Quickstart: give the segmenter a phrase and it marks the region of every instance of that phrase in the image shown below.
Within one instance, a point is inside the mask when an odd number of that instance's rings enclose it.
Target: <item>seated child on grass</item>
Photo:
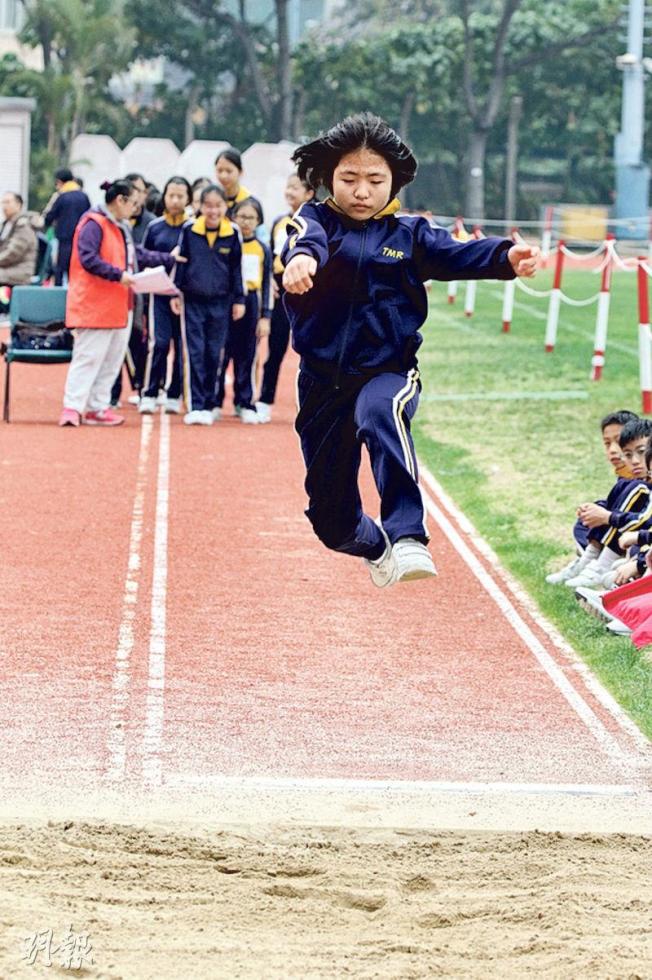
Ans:
[[[605,576],[610,573],[615,562],[625,556],[619,541],[620,534],[642,528],[652,515],[650,492],[646,454],[652,429],[652,421],[645,419],[637,419],[627,423],[622,430],[619,441],[623,456],[632,473],[632,479],[619,479],[609,493],[605,506],[589,502],[579,506],[577,513],[580,519],[589,529],[589,543],[582,557],[584,563],[577,575],[565,580],[565,585],[571,588],[587,587],[592,589],[610,587],[614,584],[613,579],[605,581]],[[619,569],[617,578],[622,577]]]

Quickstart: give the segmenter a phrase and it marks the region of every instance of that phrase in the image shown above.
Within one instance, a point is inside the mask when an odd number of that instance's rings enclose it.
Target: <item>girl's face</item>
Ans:
[[[218,226],[220,222],[226,215],[227,207],[226,203],[222,197],[213,191],[206,196],[200,207],[201,213],[206,217],[206,225],[213,228]]]
[[[312,199],[314,196],[314,191],[306,189],[304,185],[298,176],[294,175],[288,178],[285,191],[285,197],[289,208],[293,214],[302,203]]]
[[[228,194],[238,189],[241,172],[236,165],[223,156],[216,161],[215,170],[217,181],[224,189]]]
[[[243,205],[238,210],[235,216],[235,221],[240,229],[244,238],[251,238],[254,234],[255,230],[259,223],[258,215],[254,207],[250,205]]]
[[[132,218],[139,206],[139,197],[138,192],[134,189],[131,194],[127,197],[120,195],[113,200],[112,205],[112,209],[115,216],[119,221]]]
[[[392,172],[385,158],[371,150],[364,148],[348,154],[341,158],[333,173],[333,199],[347,216],[360,221],[368,220],[384,208],[390,200],[392,184]]]
[[[188,192],[184,185],[171,183],[167,188],[164,199],[164,206],[166,211],[172,216],[177,216],[183,213],[188,202]]]

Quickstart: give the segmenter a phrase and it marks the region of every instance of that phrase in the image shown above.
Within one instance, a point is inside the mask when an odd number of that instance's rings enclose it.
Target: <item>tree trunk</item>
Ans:
[[[292,69],[287,6],[289,0],[275,0],[277,24],[279,98],[277,113],[278,125],[277,139],[290,139],[292,134]]]
[[[484,217],[484,174],[488,129],[474,126],[471,132],[469,143],[466,184],[466,199],[465,218],[475,221],[482,221]]]
[[[293,102],[294,108],[293,137],[294,141],[298,142],[302,140],[304,136],[306,102],[307,102],[307,96],[305,88],[301,88],[298,94],[298,98]]]
[[[400,135],[403,141],[409,143],[409,134],[411,117],[416,95],[414,89],[406,95],[402,105],[400,120]]]
[[[184,118],[184,147],[186,147],[195,139],[195,125],[193,116],[197,107],[197,101],[199,90],[197,85],[191,87],[188,97],[188,101],[186,106]]]

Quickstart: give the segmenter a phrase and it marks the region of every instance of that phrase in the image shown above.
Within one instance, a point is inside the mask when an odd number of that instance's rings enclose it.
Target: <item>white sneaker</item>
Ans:
[[[140,414],[153,414],[156,412],[157,404],[157,398],[146,396],[142,396],[139,401],[138,410]]]
[[[240,422],[247,424],[259,424],[259,419],[256,410],[247,408],[241,408],[240,411]]]
[[[592,589],[603,589],[603,578],[610,569],[599,568],[595,560],[592,560],[581,570],[579,574],[564,581],[565,586],[575,589],[579,587],[586,587]]]
[[[590,614],[602,620],[610,620],[613,618],[605,609],[602,602],[603,591],[582,587],[575,590],[575,595],[582,607]]]
[[[613,618],[606,626],[607,630],[617,635],[628,636],[632,633],[632,630],[621,621],[615,618]]]
[[[201,424],[208,426],[212,426],[214,421],[213,417],[212,410],[204,410],[199,413],[202,417]]]
[[[178,415],[183,413],[183,403],[181,398],[172,398],[166,397],[164,405],[164,411],[168,414],[174,414]]]
[[[164,405],[166,400],[166,394],[164,390],[160,390],[158,395],[156,399],[156,404],[160,406],[160,405]]]
[[[193,410],[184,415],[184,424],[189,425],[211,425],[213,421],[211,412],[202,410]]]
[[[221,420],[222,416],[222,409],[219,407],[214,407],[211,412],[212,417],[213,421],[217,421]]]
[[[138,393],[133,393],[128,397],[127,402],[130,405],[135,406],[139,406],[140,402],[140,397]]]
[[[382,532],[385,543],[385,550],[379,559],[374,560],[362,559],[368,568],[373,584],[379,588],[383,588],[393,584],[396,580],[397,570],[397,565],[394,551],[384,530],[379,519],[376,523]]]
[[[255,405],[259,419],[259,423],[263,424],[271,422],[272,407],[269,404],[259,401]]]
[[[582,569],[589,562],[581,555],[576,557],[561,569],[546,576],[545,581],[549,584],[560,584],[578,575]]]
[[[437,573],[432,557],[427,547],[423,543],[411,538],[403,538],[395,543],[392,550],[397,564],[397,581],[410,581],[425,578],[434,577]]]

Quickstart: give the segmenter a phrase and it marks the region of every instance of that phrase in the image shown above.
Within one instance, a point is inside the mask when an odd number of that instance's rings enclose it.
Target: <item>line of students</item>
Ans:
[[[545,577],[549,584],[562,584],[574,590],[575,596],[585,610],[603,620],[611,633],[628,636],[633,632],[629,624],[617,618],[618,594],[621,588],[628,589],[628,583],[650,576],[650,589],[637,590],[641,594],[647,594],[648,610],[652,622],[652,578],[650,574],[652,558],[652,422],[629,411],[616,411],[601,420],[602,441],[607,459],[617,478],[604,500],[579,504],[573,535],[577,554],[567,565]],[[652,630],[648,629],[648,642],[652,641]]]

